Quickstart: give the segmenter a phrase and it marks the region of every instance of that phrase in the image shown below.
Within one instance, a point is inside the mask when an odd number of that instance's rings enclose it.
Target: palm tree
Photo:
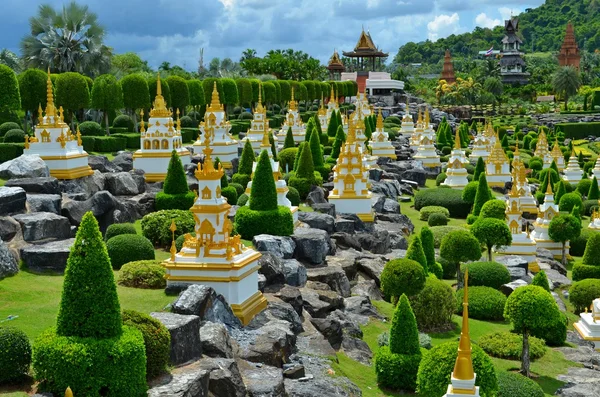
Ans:
[[[560,68],[554,75],[553,78],[553,85],[555,92],[563,95],[565,102],[565,111],[567,108],[568,98],[576,94],[581,84],[580,76],[578,72],[574,67],[570,66]]]
[[[21,63],[19,58],[16,54],[11,51],[7,49],[3,49],[0,53],[0,64],[4,64],[16,72],[14,73],[19,73],[22,69]]]
[[[55,72],[78,72],[90,76],[106,73],[110,69],[111,49],[103,44],[105,32],[103,27],[98,23],[96,14],[89,11],[88,6],[80,6],[74,1],[57,11],[49,5],[40,5],[36,16],[30,18],[30,34],[22,39],[20,46],[24,64],[28,67],[49,68]]]

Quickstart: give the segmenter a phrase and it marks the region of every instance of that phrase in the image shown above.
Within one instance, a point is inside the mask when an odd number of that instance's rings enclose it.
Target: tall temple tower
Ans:
[[[518,83],[523,84],[527,84],[529,76],[529,73],[525,72],[525,63],[522,52],[520,52],[520,47],[523,42],[518,35],[518,31],[519,23],[518,18],[514,17],[505,21],[505,35],[502,41],[501,59],[500,61],[502,82],[506,84]]]
[[[451,55],[449,50],[446,50],[444,58],[443,68],[440,80],[444,80],[449,84],[453,83],[457,80],[456,79],[454,71],[453,66]]]
[[[327,68],[329,71],[329,80],[336,81],[340,81],[341,77],[341,73],[345,72],[345,67],[338,54],[338,53],[335,49],[333,54],[329,60]]]
[[[581,57],[579,49],[577,45],[574,33],[573,25],[569,22],[567,26],[566,31],[565,37],[558,56],[559,66],[572,66],[579,70]]]

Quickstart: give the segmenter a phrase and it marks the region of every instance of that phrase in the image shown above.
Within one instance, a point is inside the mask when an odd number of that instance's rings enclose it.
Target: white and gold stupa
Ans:
[[[416,153],[413,158],[422,162],[423,166],[431,168],[441,166],[440,156],[437,154],[434,142],[428,135],[424,135],[421,140]]]
[[[360,116],[361,114],[363,118],[372,114],[373,112],[365,93],[358,92],[356,99],[355,105],[356,111],[360,111]]]
[[[597,159],[597,162],[596,160],[595,165],[592,171],[592,175],[590,178],[594,177],[595,176],[597,180],[599,180],[600,182],[600,155]]]
[[[243,245],[239,235],[231,236],[233,225],[228,216],[231,207],[221,193],[221,181],[224,171],[220,164],[218,169],[214,169],[212,155],[213,151],[210,146],[212,141],[212,129],[205,130],[204,141],[204,166],[199,164],[195,175],[198,180],[199,196],[190,210],[195,218],[195,237],[186,233],[182,250],[177,254],[174,240],[171,247],[171,258],[163,262],[166,272],[167,285],[176,284],[202,284],[211,287],[218,293],[224,296],[235,314],[245,326],[252,318],[266,307],[267,301],[258,288],[258,274],[260,253]],[[173,222],[171,231],[175,232],[175,226]]]
[[[319,123],[323,132],[326,132],[328,128],[329,119],[328,118],[328,112],[326,108],[324,106],[324,99],[322,95],[321,99],[319,109],[317,114],[318,116]]]
[[[534,224],[534,231],[532,231],[531,236],[535,241],[538,247],[547,249],[557,258],[562,258],[562,243],[553,241],[548,234],[549,225],[552,219],[559,214],[559,207],[554,201],[554,196],[552,190],[551,184],[549,183],[545,194],[544,203],[539,206],[538,216]],[[569,243],[568,241],[565,248],[568,256]]]
[[[561,173],[563,171],[565,167],[565,163],[564,156],[562,152],[558,143],[558,142],[557,138],[553,147],[550,153],[557,166],[557,167]]]
[[[350,213],[355,214],[364,222],[374,222],[374,215],[371,206],[371,200],[372,194],[369,190],[368,181],[368,166],[364,163],[362,149],[363,144],[356,139],[356,133],[354,123],[351,119],[350,122],[347,139],[342,148],[336,164],[334,168],[334,187],[328,197],[329,202],[335,205],[337,213]]]
[[[181,132],[181,126],[179,116],[179,110],[177,110],[177,120],[176,127],[173,121],[171,111],[167,109],[162,92],[160,77],[158,75],[157,84],[157,94],[153,103],[153,107],[151,111],[147,130],[143,118],[143,111],[141,111],[140,124],[140,149],[133,154],[133,168],[145,171],[144,177],[147,182],[165,181],[168,167],[171,155],[174,149],[180,157],[183,165],[189,164],[191,160],[189,151],[183,146]]]
[[[469,157],[476,160],[480,157],[485,161],[489,157],[490,151],[490,140],[487,133],[487,129],[492,126],[488,123],[483,130],[478,130],[476,136],[474,137],[473,148]],[[491,134],[495,137],[493,133]]]
[[[244,144],[246,140],[250,141],[252,147],[254,151],[258,151],[260,149],[264,134],[269,131],[269,123],[266,112],[266,108],[262,104],[262,85],[259,83],[258,102],[256,107],[254,110],[253,119],[250,128],[247,132],[246,137],[242,140]]]
[[[543,161],[543,168],[549,168],[553,160],[552,154],[549,149],[549,145],[548,141],[547,136],[543,128],[539,133],[535,151],[534,152],[534,156],[541,158]]]
[[[282,177],[280,170],[279,162],[274,160],[267,131],[263,135],[263,138],[260,149],[261,154],[263,150],[267,151],[269,157],[274,179],[276,184],[278,205],[287,207],[290,209],[294,219],[294,225],[298,222],[298,206],[292,206],[291,201],[287,198],[287,194],[289,191],[286,182]],[[252,181],[250,181],[247,186],[245,193],[249,198],[251,194]],[[257,157],[253,164],[253,174],[256,168],[258,159]],[[248,199],[246,205],[249,205],[250,201]]]
[[[600,212],[598,209],[594,208],[591,213],[590,220],[588,227],[589,229],[598,231],[599,229],[600,231]],[[599,206],[600,204],[600,199],[599,201]]]
[[[413,135],[415,128],[415,124],[412,116],[410,113],[410,109],[408,99],[407,100],[405,114],[402,119],[400,132],[403,136],[407,137],[411,137]]]
[[[209,133],[212,139],[211,146],[214,156],[219,158],[224,168],[232,168],[232,161],[238,157],[238,143],[229,132],[232,128],[230,122],[226,120],[226,116],[223,105],[220,103],[219,94],[217,88],[217,84],[215,81],[210,104],[206,110],[204,117],[204,122],[200,123],[199,129],[202,135]],[[193,144],[194,148],[201,152],[204,144],[199,135],[198,140]]]
[[[448,166],[446,170],[446,178],[442,185],[458,189],[464,188],[468,183],[467,177],[468,173],[464,165],[469,163],[464,150],[462,150],[460,138],[459,129],[456,127],[455,145],[448,162]]]
[[[428,136],[431,140],[435,142],[436,140],[436,133],[430,121],[430,114],[429,109],[430,108],[426,107],[425,112],[423,127],[423,132],[421,136],[421,138],[424,136]]]
[[[373,156],[378,157],[388,157],[394,160],[397,158],[394,147],[389,140],[389,136],[388,133],[384,131],[384,126],[382,113],[380,108],[378,113],[376,125],[376,130],[372,134],[369,144],[371,148],[371,152]]]
[[[564,180],[571,184],[576,184],[581,180],[583,176],[583,172],[579,165],[579,163],[574,151],[573,149],[567,165],[563,172],[564,176],[563,177]]]
[[[47,103],[44,115],[40,104],[38,111],[39,116],[33,137],[25,136],[25,148],[22,154],[29,155],[39,155],[49,168],[50,175],[58,179],[74,179],[92,175],[93,171],[88,164],[88,153],[83,149],[79,127],[75,136],[64,121],[64,113],[62,107],[57,110],[54,104],[53,86],[48,71],[47,88]]]
[[[486,176],[489,187],[490,186],[504,187],[507,182],[511,182],[510,164],[507,156],[503,149],[497,136],[496,135],[495,145],[486,161]]]
[[[291,100],[289,101],[288,110],[286,116],[286,120],[281,130],[280,134],[284,137],[291,126],[294,141],[297,145],[305,140],[305,126],[301,118],[300,114],[298,110],[298,103],[294,97],[294,86],[291,89]]]
[[[578,332],[582,339],[593,342],[596,351],[600,351],[600,298],[598,298],[593,300],[589,312],[587,308],[584,312],[580,313],[580,320],[574,324],[574,329]]]
[[[538,211],[537,202],[532,193],[531,188],[527,180],[526,173],[526,168],[520,157],[519,144],[517,140],[517,143],[512,163],[513,171],[513,185],[516,185],[519,198],[519,207],[522,212],[537,214]]]
[[[424,131],[424,123],[422,114],[420,108],[418,114],[417,122],[413,131],[412,135],[410,136],[409,143],[411,149],[415,151],[417,150],[421,142],[421,138]]]

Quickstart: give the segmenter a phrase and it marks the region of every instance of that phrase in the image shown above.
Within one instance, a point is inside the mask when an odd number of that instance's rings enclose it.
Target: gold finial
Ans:
[[[60,123],[63,123],[64,121],[64,111],[62,106],[60,106],[59,111],[59,119]]]
[[[162,96],[162,89],[160,77],[160,73],[157,73],[157,96]]]
[[[79,125],[77,125],[76,135],[77,137],[77,142],[78,146],[82,146],[81,131],[80,133]]]
[[[331,84],[330,87],[331,87],[330,94],[330,101],[333,101],[331,102],[336,103],[337,99],[336,100],[333,84]]]
[[[355,143],[356,141],[356,134],[355,125],[352,117],[350,117],[348,122],[349,126],[348,127],[348,131],[346,143],[351,144]]]
[[[512,158],[514,158],[520,155],[519,150],[519,139],[517,135],[516,140],[516,145],[514,153],[514,157]]]
[[[552,183],[550,179],[547,186],[546,193],[544,194],[548,195],[552,195],[553,194],[552,187]]]
[[[25,135],[25,143],[24,145],[25,149],[29,149],[30,146],[29,141],[29,135]]]
[[[151,109],[150,114],[151,117],[171,117],[172,113],[168,110],[166,106],[166,102],[162,94],[162,89],[160,77],[160,74],[157,74],[157,93],[153,105],[153,109]]]
[[[64,149],[66,145],[66,137],[63,130],[60,135],[56,140],[56,141],[60,143],[61,147],[62,148]]]
[[[174,234],[177,229],[177,228],[175,223],[173,219],[172,222],[170,226],[170,230],[172,233],[172,242],[170,250],[171,256],[171,261],[173,261],[175,260],[175,256],[177,251],[176,246]]]
[[[208,109],[210,111],[218,111],[223,110],[223,106],[220,102],[219,94],[217,86],[217,81],[214,81],[212,94],[211,97],[211,103]]]
[[[41,105],[41,102],[38,107],[38,124],[41,125],[43,124],[43,113]]]
[[[378,117],[377,115],[376,129],[382,131],[384,127],[383,123],[383,119],[382,112],[381,108],[379,108]]]
[[[466,269],[464,277],[464,284],[463,291],[464,291],[463,302],[462,327],[458,350],[458,355],[455,364],[454,370],[452,375],[455,379],[462,380],[471,380],[475,378],[471,356],[471,345],[469,333],[468,310],[468,269]]]
[[[460,150],[462,147],[461,143],[459,127],[456,127],[454,149]]]
[[[145,127],[145,123],[143,118],[144,114],[143,108],[141,111],[140,109],[140,131],[141,133],[145,133],[146,132]]]
[[[45,111],[46,117],[51,116],[56,116],[56,110],[54,104],[53,88],[52,83],[50,76],[50,68],[48,68],[47,79],[47,103]]]
[[[518,197],[517,184],[517,172],[515,167],[513,167],[513,169],[511,173],[512,179],[512,185],[511,189],[510,194],[512,197]]]
[[[256,109],[256,113],[265,113],[265,110],[262,104],[262,90],[263,90],[262,86],[262,82],[259,84],[258,101]]]
[[[292,84],[291,91],[291,99],[289,103],[289,110],[293,111],[297,111],[298,109],[297,103],[294,98],[294,87]]]
[[[261,144],[261,148],[265,147],[270,148],[271,145],[269,140],[268,131],[269,130],[265,129],[263,135],[263,136]],[[270,151],[269,152],[270,154]]]
[[[430,122],[430,116],[428,107],[426,107],[425,112],[425,127],[423,128],[429,128]]]
[[[180,113],[179,109],[176,110],[177,120],[177,124],[176,128],[178,132],[179,131],[181,130],[181,124]]]
[[[66,391],[65,392],[65,397],[73,397],[73,393],[70,387],[67,387]]]

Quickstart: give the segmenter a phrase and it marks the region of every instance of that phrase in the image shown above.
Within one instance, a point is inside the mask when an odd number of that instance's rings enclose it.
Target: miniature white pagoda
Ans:
[[[477,160],[480,156],[485,162],[489,156],[490,152],[489,148],[490,146],[490,142],[485,132],[485,128],[483,131],[478,131],[474,138],[473,147],[470,158]]]
[[[327,105],[326,113],[325,124],[321,120],[321,126],[323,131],[327,130],[330,120],[336,113],[341,111],[340,110],[334,90],[333,85],[331,85],[331,89],[329,99]],[[348,129],[348,124],[345,116],[342,116],[342,121],[343,129],[346,134]],[[321,117],[320,115],[318,119],[322,120]]]
[[[541,158],[543,161],[543,168],[548,168],[551,164],[554,159],[553,158],[551,153],[548,149],[549,145],[546,134],[543,129],[539,133],[535,151],[534,152],[534,156]]]
[[[585,312],[580,313],[580,320],[574,324],[574,327],[580,335],[582,339],[593,342],[596,351],[600,351],[600,298],[598,298],[593,300],[590,308],[591,312],[586,308]]]
[[[469,330],[468,307],[468,269],[464,276],[464,292],[463,301],[462,326],[458,349],[458,354],[455,363],[454,369],[451,375],[451,382],[448,386],[447,391],[444,397],[460,397],[469,396],[480,397],[479,386],[475,386],[476,376],[473,369],[471,344]]]
[[[294,141],[297,145],[305,140],[305,126],[301,118],[300,114],[298,110],[298,103],[294,97],[294,86],[291,89],[291,100],[289,101],[288,110],[286,116],[286,120],[280,132],[284,137],[291,126]]]
[[[422,114],[420,109],[419,109],[417,122],[414,129],[412,134],[409,140],[409,144],[411,149],[416,151],[418,148],[421,142],[422,135],[424,131],[424,124]]]
[[[212,141],[212,129],[208,128],[204,136],[204,166],[199,164],[195,175],[198,180],[199,195],[191,209],[195,220],[195,237],[190,234],[185,234],[183,248],[177,253],[174,238],[171,248],[171,258],[162,263],[166,270],[167,285],[178,284],[202,284],[213,288],[217,293],[222,294],[230,305],[234,313],[245,326],[252,318],[266,307],[267,301],[258,288],[258,274],[260,253],[244,246],[239,235],[231,236],[233,225],[228,216],[231,207],[221,193],[220,181],[224,171],[220,164],[218,169],[214,169],[212,156],[213,152],[210,146]],[[173,222],[171,229],[173,233],[176,229]]]
[[[380,108],[378,115],[376,125],[376,130],[372,134],[369,144],[371,148],[372,155],[376,157],[388,157],[394,160],[396,160],[395,148],[389,140],[389,136],[387,132],[384,131],[384,127],[382,114]]]
[[[408,99],[407,100],[405,114],[402,119],[400,132],[403,136],[407,137],[411,137],[413,135],[415,128],[415,124],[412,115],[410,114],[410,110],[409,106]]]
[[[322,131],[327,131],[329,121],[327,113],[327,109],[324,106],[324,101],[323,96],[321,97],[320,106],[317,114]]]
[[[421,137],[424,136],[428,136],[431,140],[435,142],[436,138],[436,134],[434,129],[433,126],[430,121],[430,115],[428,107],[426,107],[423,125],[423,132]]]
[[[543,248],[547,249],[557,258],[562,257],[562,243],[553,241],[548,234],[549,225],[552,219],[559,214],[559,207],[554,201],[554,197],[550,183],[548,186],[545,194],[544,203],[539,206],[538,216],[534,224],[534,231],[532,231],[531,236],[534,240],[539,248]],[[568,255],[569,242],[567,242],[565,247]]]
[[[280,170],[279,162],[274,160],[269,140],[268,133],[263,133],[263,139],[260,148],[261,154],[263,150],[267,151],[269,157],[274,179],[276,184],[278,205],[290,208],[295,224],[298,222],[298,206],[292,206],[291,201],[287,198],[287,194],[289,191],[286,182],[282,177]],[[251,194],[252,181],[250,181],[247,186],[245,193],[249,198]],[[258,159],[253,163],[253,175],[256,168]],[[246,205],[249,205],[250,201],[248,199]]]
[[[583,176],[583,172],[579,165],[578,159],[575,155],[574,151],[572,151],[569,161],[566,167],[563,172],[564,174],[563,179],[571,184],[576,184],[581,180]]]
[[[496,137],[495,145],[486,161],[486,177],[489,186],[504,187],[506,183],[511,181],[510,165],[509,160],[500,143],[500,140]]]
[[[133,168],[145,171],[144,177],[147,182],[154,182],[163,181],[166,177],[168,167],[172,151],[175,150],[180,157],[183,165],[189,164],[191,160],[189,151],[183,146],[181,132],[181,125],[179,117],[179,110],[177,110],[177,122],[175,127],[172,117],[172,112],[168,110],[162,92],[160,77],[158,75],[157,84],[157,94],[153,103],[153,107],[150,112],[150,116],[147,130],[143,119],[143,109],[140,113],[140,149],[133,154]]]
[[[44,115],[40,104],[38,111],[39,116],[33,137],[25,136],[25,146],[23,154],[28,155],[38,155],[45,162],[49,169],[50,175],[58,179],[73,179],[85,177],[91,175],[93,171],[88,164],[88,153],[83,149],[80,131],[78,126],[76,135],[73,134],[69,127],[64,121],[64,114],[62,106],[57,110],[54,104],[53,86],[48,71],[47,86],[47,103]]]
[[[460,135],[459,134],[459,128],[456,129],[455,145],[448,162],[448,167],[446,170],[446,178],[442,185],[458,189],[464,188],[468,183],[467,177],[468,173],[465,166],[468,162],[465,152],[461,147]]]
[[[224,168],[232,168],[232,161],[238,157],[238,143],[229,132],[232,128],[230,122],[226,120],[226,116],[223,105],[220,103],[219,94],[217,88],[217,84],[215,81],[211,98],[211,103],[207,109],[204,118],[204,122],[200,123],[200,130],[202,135],[209,134],[212,140],[211,145],[214,156],[219,158]],[[199,135],[198,140],[193,144],[194,148],[200,151],[204,144]]]
[[[558,140],[556,140],[550,154],[551,154],[552,158],[555,162],[559,171],[563,171],[565,167],[565,163],[564,156],[562,152],[558,143]]]
[[[358,92],[356,99],[355,105],[356,111],[360,111],[360,116],[361,114],[363,118],[372,114],[372,110],[368,100],[365,93]]]
[[[526,168],[520,157],[520,153],[517,140],[516,150],[515,150],[512,165],[514,173],[513,174],[513,185],[516,185],[519,198],[519,207],[521,211],[526,213],[537,214],[538,212],[537,202],[532,193],[531,188],[527,180],[526,173]]]
[[[357,141],[354,122],[350,121],[347,139],[342,148],[336,164],[334,168],[334,188],[329,195],[328,199],[331,204],[335,204],[336,213],[351,213],[355,214],[364,222],[374,222],[374,215],[371,206],[371,200],[372,194],[368,188],[368,168],[363,161],[362,143]]]
[[[590,222],[589,223],[588,228],[592,230],[600,230],[600,213],[598,209],[594,208],[592,211],[590,218]],[[599,203],[600,205],[600,201],[599,199]]]
[[[252,147],[254,151],[258,151],[260,149],[264,134],[269,131],[269,123],[266,112],[266,108],[262,104],[262,85],[259,84],[258,101],[257,105],[254,111],[253,118],[251,122],[251,126],[247,133],[246,137],[242,141],[245,143],[246,140],[250,141]]]
[[[600,180],[600,156],[598,157],[593,170],[592,171],[592,177],[594,177],[595,176],[597,180]]]
[[[427,136],[422,136],[421,140],[416,153],[413,158],[421,161],[424,167],[428,167],[432,168],[441,166],[440,156],[437,153],[434,145],[434,141]]]

